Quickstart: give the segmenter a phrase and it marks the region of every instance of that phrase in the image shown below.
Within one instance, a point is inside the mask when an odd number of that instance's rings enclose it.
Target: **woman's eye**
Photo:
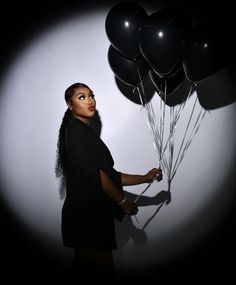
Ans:
[[[84,100],[85,98],[84,94],[83,96],[82,94],[80,97],[79,95],[79,100]]]
[[[91,94],[90,97],[92,99],[94,99],[95,95],[93,94]]]

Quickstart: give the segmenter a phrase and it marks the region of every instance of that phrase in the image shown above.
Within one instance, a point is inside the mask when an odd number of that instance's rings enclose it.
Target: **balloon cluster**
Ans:
[[[170,94],[180,86],[185,79],[195,85],[218,71],[224,64],[217,49],[216,40],[204,25],[193,26],[192,22],[188,16],[180,8],[171,6],[166,7],[149,15],[139,4],[127,1],[116,4],[111,8],[106,17],[105,26],[107,36],[111,44],[108,51],[108,62],[115,76],[128,85],[137,86],[148,76],[149,76],[156,89],[161,90],[164,82],[167,87],[166,93]]]
[[[188,16],[179,8],[175,6],[168,6],[149,15],[139,4],[127,1],[118,3],[111,8],[106,17],[105,26],[107,36],[110,42],[108,53],[108,62],[116,78],[128,85],[133,86],[133,90],[138,92],[140,102],[146,110],[149,128],[153,136],[154,145],[158,153],[159,163],[166,175],[168,183],[168,188],[170,192],[170,185],[183,158],[200,126],[207,111],[202,109],[198,112],[197,104],[198,98],[187,108],[185,107],[190,100],[194,87],[197,87],[198,83],[206,79],[221,69],[225,63],[215,34],[203,24],[194,25]],[[160,96],[159,111],[155,113],[151,100],[148,102],[143,82],[148,78]],[[186,82],[190,85],[179,103],[170,106],[168,115],[166,111],[167,97],[172,97],[176,90],[181,90]],[[189,113],[185,117],[186,128],[180,136],[180,141],[178,146],[175,139],[181,115],[184,111]]]

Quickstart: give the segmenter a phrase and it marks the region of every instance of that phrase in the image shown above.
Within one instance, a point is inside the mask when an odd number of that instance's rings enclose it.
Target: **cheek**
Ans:
[[[84,103],[80,101],[76,101],[74,102],[73,103],[73,108],[76,109],[82,109],[84,104],[82,104]]]
[[[72,108],[73,112],[75,112],[76,113],[81,111],[82,109],[81,104],[78,104],[77,102],[72,104]]]

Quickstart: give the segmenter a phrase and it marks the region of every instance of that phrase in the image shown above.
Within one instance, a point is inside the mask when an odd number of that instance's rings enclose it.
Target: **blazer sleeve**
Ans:
[[[112,179],[116,185],[117,185],[121,192],[123,192],[123,188],[121,178],[121,172],[116,170],[117,169],[113,168],[112,173]]]

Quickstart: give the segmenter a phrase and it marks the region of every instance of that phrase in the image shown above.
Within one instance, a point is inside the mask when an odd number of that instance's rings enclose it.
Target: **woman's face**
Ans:
[[[69,104],[68,102],[68,106],[72,112],[73,115],[86,123],[88,123],[89,119],[95,115],[96,107],[96,102],[94,96],[93,91],[86,87],[77,87],[79,88],[75,88],[74,94],[71,98]]]

